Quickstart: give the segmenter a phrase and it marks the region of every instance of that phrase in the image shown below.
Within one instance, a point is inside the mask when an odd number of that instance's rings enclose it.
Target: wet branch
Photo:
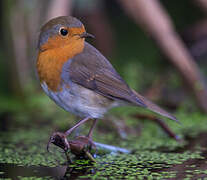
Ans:
[[[146,119],[151,120],[158,124],[164,131],[168,136],[176,140],[176,141],[180,141],[181,140],[179,136],[174,133],[167,125],[164,121],[152,115],[142,114],[136,114],[132,116],[138,119],[143,119],[141,120]]]
[[[194,95],[198,105],[202,111],[207,112],[207,90],[203,81],[199,68],[190,54],[183,42],[179,36],[179,34],[175,31],[173,23],[170,17],[167,12],[163,7],[158,0],[149,1],[143,0],[135,0],[133,4],[129,1],[121,0],[120,1],[123,7],[126,11],[135,21],[138,24],[153,38],[162,52],[167,57],[170,62],[176,69],[180,74],[184,81],[188,86],[191,90]],[[203,2],[205,1],[199,0]]]
[[[57,133],[53,138],[51,142],[52,143],[57,146],[63,150],[66,156],[67,160],[68,163],[72,163],[70,156],[70,152],[78,158],[82,157],[91,160],[92,162],[96,162],[95,158],[94,160],[94,155],[96,152],[96,150],[101,151],[98,153],[102,154],[111,153],[130,153],[131,151],[126,149],[110,145],[100,143],[96,142],[92,142],[92,140],[85,136],[79,136],[74,139],[75,140],[70,140],[68,141],[70,149],[69,147],[69,150],[65,140],[63,139],[61,135]]]

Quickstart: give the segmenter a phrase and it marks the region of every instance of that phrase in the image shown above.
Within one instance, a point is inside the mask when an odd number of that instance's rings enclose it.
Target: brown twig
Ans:
[[[167,133],[169,137],[171,137],[177,141],[180,141],[181,140],[179,136],[174,133],[167,125],[164,121],[152,115],[142,114],[136,114],[132,115],[132,116],[138,119],[146,119],[151,120],[158,124],[166,133],[166,135]]]
[[[100,143],[96,142],[92,142],[92,140],[86,136],[79,136],[77,137],[73,140],[68,141],[68,143],[67,144],[64,137],[62,137],[61,133],[56,133],[52,136],[52,140],[50,140],[50,143],[52,143],[62,149],[66,155],[67,161],[70,164],[72,162],[70,157],[70,153],[74,154],[77,157],[83,157],[92,161],[92,162],[96,162],[96,161],[93,156],[94,151],[92,150],[97,148],[100,152],[100,154],[113,153],[123,153],[127,154],[131,153],[131,151],[127,149],[114,146]],[[68,145],[69,143],[69,147],[68,149]]]
[[[70,154],[70,152],[76,156],[79,157],[84,157],[89,159],[94,162],[96,162],[91,153],[92,148],[95,147],[94,143],[88,137],[84,136],[79,136],[77,137],[73,140],[66,142],[65,138],[63,137],[62,137],[61,133],[56,133],[52,136],[52,140],[49,141],[49,143],[52,143],[57,146],[63,150],[66,156],[68,164],[69,163],[71,163]],[[49,147],[48,145],[47,150]]]
[[[203,81],[199,68],[192,57],[182,41],[178,34],[175,30],[171,19],[167,12],[158,0],[149,1],[143,0],[136,0],[131,3],[130,1],[120,0],[121,4],[122,4],[124,9],[134,18],[135,22],[141,26],[155,41],[163,53],[174,66],[184,80],[184,82],[188,85],[195,96],[198,104],[203,111],[207,113],[207,90]]]
[[[203,12],[207,14],[207,1],[205,0],[194,0],[195,4],[199,6],[202,11],[203,9]]]

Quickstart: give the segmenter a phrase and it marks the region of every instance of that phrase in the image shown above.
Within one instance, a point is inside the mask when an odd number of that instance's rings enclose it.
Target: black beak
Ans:
[[[81,34],[80,37],[81,38],[95,38],[95,36],[86,32],[85,32]]]

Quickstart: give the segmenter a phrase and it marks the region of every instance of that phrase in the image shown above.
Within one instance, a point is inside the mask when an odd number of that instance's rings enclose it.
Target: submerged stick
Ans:
[[[164,121],[156,117],[151,115],[141,114],[136,114],[132,116],[139,119],[148,119],[156,122],[166,133],[167,135],[168,133],[168,136],[176,140],[176,141],[180,141],[182,139],[172,131],[167,125]]]
[[[94,142],[95,145],[97,149],[104,150],[105,151],[109,151],[113,153],[123,153],[127,154],[131,153],[131,151],[127,149],[118,147],[117,146],[107,145],[109,144],[104,144],[96,142]]]
[[[66,148],[67,146],[64,139],[58,133],[53,137],[53,141],[50,142],[64,150],[64,152],[66,156],[68,164],[69,163],[71,163],[70,154],[71,153],[75,155],[77,157],[84,157],[89,159],[94,162],[96,162],[96,161],[93,156],[93,155],[95,151],[91,151],[94,149],[98,149],[100,153],[97,154],[102,154],[104,151],[104,154],[109,153],[125,153],[127,154],[131,152],[131,151],[126,149],[110,145],[100,143],[96,142],[92,142],[91,139],[85,136],[79,136],[77,137],[73,140],[68,141],[69,147],[70,148]]]

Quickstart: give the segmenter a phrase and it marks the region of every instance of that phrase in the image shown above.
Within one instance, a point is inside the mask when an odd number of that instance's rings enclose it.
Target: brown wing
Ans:
[[[146,107],[142,100],[137,97],[128,86],[126,83],[119,75],[105,57],[97,50],[92,46],[86,42],[85,45],[83,52],[77,55],[73,58],[71,63],[69,67],[69,74],[70,80],[78,84],[83,86],[107,97],[112,99],[121,100],[138,105],[144,107]]]
[[[85,47],[83,52],[73,58],[69,67],[69,74],[70,80],[89,89],[91,89],[100,94],[109,98],[123,100],[127,102],[147,108],[161,115],[169,118],[176,121],[178,120],[175,117],[166,111],[131,89],[129,87],[126,83],[115,70],[109,62],[101,53],[88,43],[85,43]]]

